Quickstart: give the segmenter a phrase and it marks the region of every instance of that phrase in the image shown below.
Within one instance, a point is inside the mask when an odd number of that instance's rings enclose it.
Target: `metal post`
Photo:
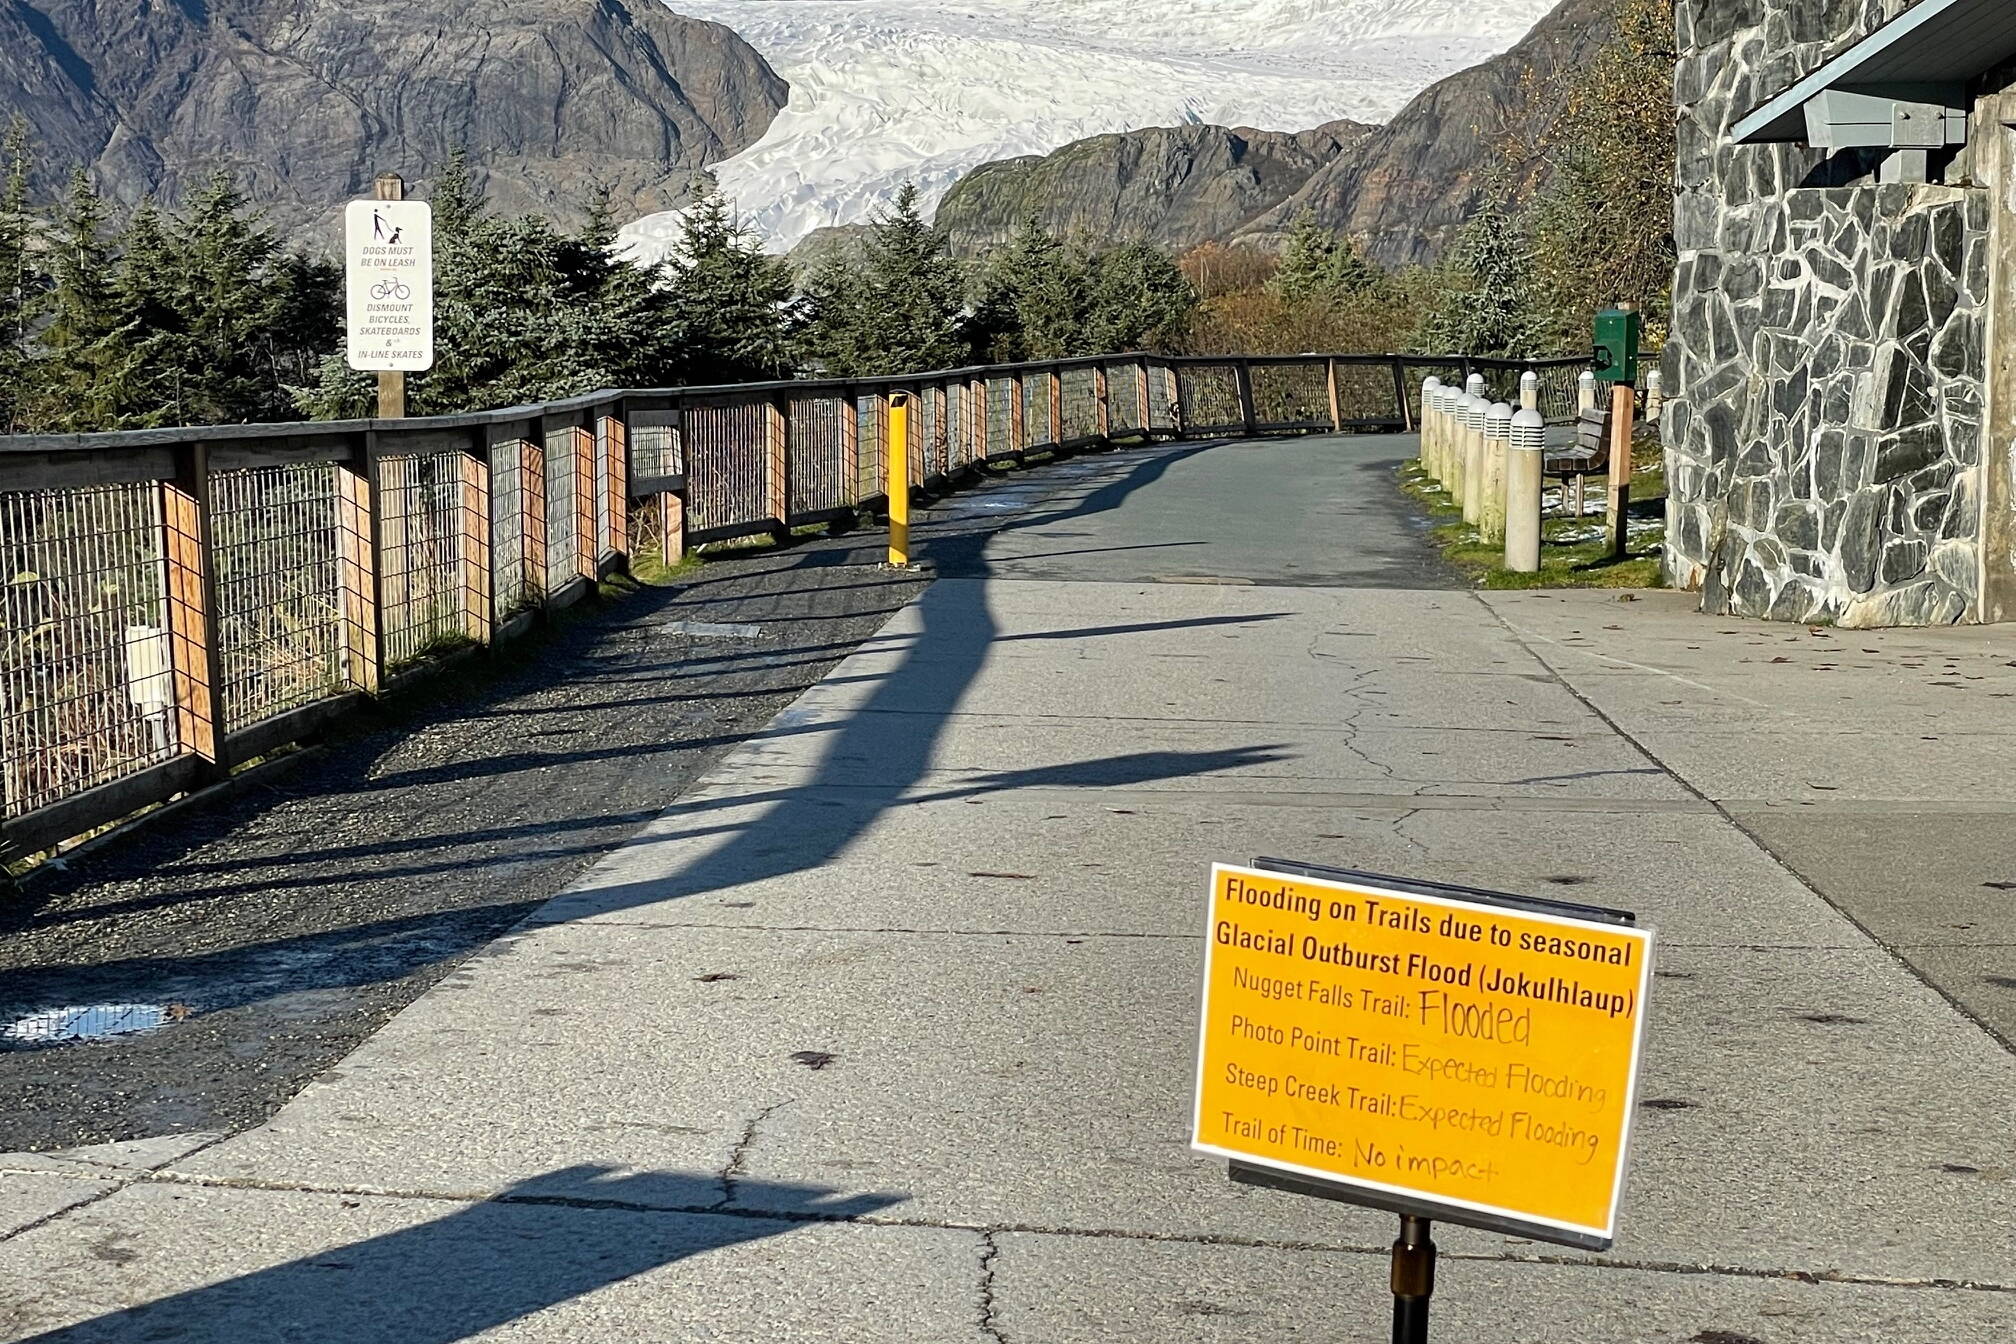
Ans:
[[[1434,1287],[1436,1248],[1431,1238],[1432,1224],[1426,1219],[1403,1215],[1400,1233],[1392,1247],[1391,1287],[1394,1299],[1392,1344],[1427,1344],[1430,1303]]]
[[[377,417],[381,419],[406,418],[406,374],[402,371],[380,371],[376,373],[377,387]],[[381,173],[374,180],[373,198],[382,201],[404,201],[404,185],[402,177],[395,173]]]
[[[892,391],[889,395],[887,472],[888,476],[887,495],[890,539],[887,561],[892,566],[903,567],[909,564],[909,483],[908,438],[909,394]]]

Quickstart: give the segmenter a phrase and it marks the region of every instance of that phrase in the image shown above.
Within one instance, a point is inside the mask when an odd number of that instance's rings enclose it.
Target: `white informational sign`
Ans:
[[[430,206],[424,202],[362,200],[349,203],[346,212],[347,360],[350,368],[367,371],[419,371],[433,365],[433,278]]]

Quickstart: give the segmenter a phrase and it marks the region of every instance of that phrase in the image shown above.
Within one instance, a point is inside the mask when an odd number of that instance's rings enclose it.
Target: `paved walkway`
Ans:
[[[1708,621],[1670,595],[1485,595],[1391,584],[1432,570],[1383,476],[1404,442],[1316,439],[1254,447],[1121,453],[961,499],[948,515],[1011,520],[993,539],[953,526],[929,556],[945,578],[568,892],[458,970],[256,1130],[0,1162],[0,1338],[445,1343],[457,1340],[1183,1341],[1370,1340],[1384,1335],[1386,1217],[1235,1186],[1185,1147],[1207,864],[1268,854],[1623,905],[1659,927],[1663,947],[1625,1220],[1616,1252],[1596,1257],[1449,1229],[1436,1334],[1454,1341],[1999,1344],[2016,1332],[2016,1059],[1989,1028],[2011,1026],[2010,816],[2016,809],[2003,702],[2016,688],[2000,632],[1862,635]],[[1940,875],[1893,888],[1884,874],[1926,841],[1951,849]]]

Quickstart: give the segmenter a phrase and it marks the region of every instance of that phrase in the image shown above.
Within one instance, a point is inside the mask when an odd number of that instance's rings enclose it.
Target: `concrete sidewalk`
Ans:
[[[1408,570],[1440,580],[1389,481],[1404,440],[1313,439],[1229,449],[1159,448],[1088,461],[1012,506],[998,535],[951,529],[926,554],[947,577],[567,894],[463,967],[255,1131],[7,1162],[0,1197],[1,1336],[59,1341],[302,1340],[419,1344],[460,1340],[1243,1341],[1383,1338],[1390,1217],[1238,1187],[1186,1148],[1207,865],[1273,855],[1631,907],[1661,931],[1661,960],[1622,1239],[1603,1257],[1446,1228],[1435,1334],[1450,1341],[1992,1344],[2016,1333],[2016,1060],[1990,1028],[2010,1033],[2012,961],[2016,777],[2001,764],[2016,676],[2000,632],[1876,635],[1741,625],[1693,616],[1674,595],[1503,595],[1384,586]],[[1945,868],[1892,883],[1930,845]],[[946,512],[983,517],[979,495]]]

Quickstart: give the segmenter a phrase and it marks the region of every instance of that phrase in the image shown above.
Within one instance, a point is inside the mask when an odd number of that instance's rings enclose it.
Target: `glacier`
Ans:
[[[679,13],[728,25],[763,54],[791,85],[790,101],[759,143],[712,170],[737,212],[773,251],[786,251],[819,227],[863,223],[908,180],[918,183],[928,212],[961,175],[990,160],[1045,153],[1090,135],[1189,122],[1301,131],[1340,118],[1383,122],[1428,84],[1513,46],[1556,0],[669,0]],[[680,226],[677,211],[644,217],[625,226],[623,238],[643,257],[662,256]]]

